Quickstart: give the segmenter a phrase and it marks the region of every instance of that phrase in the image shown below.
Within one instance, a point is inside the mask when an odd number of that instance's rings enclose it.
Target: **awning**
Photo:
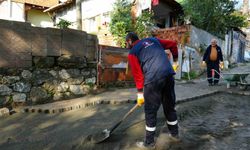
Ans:
[[[43,11],[44,12],[49,12],[54,11],[68,5],[72,3],[73,1],[72,0],[68,0],[68,1],[60,3],[49,8]]]

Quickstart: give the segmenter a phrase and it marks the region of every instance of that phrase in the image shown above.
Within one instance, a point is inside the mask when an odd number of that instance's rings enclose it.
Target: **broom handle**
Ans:
[[[126,119],[138,106],[138,105],[137,103],[134,107],[129,110],[129,112],[127,112],[121,120],[122,121]]]
[[[140,105],[136,104],[134,107],[129,110],[129,112],[127,112],[121,120],[110,129],[110,133],[111,133],[125,120],[136,108]]]

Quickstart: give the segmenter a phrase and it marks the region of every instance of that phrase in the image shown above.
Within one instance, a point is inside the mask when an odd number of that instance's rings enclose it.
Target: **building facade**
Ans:
[[[72,22],[71,28],[78,29],[77,24],[77,17],[79,13],[77,9],[80,6],[81,29],[89,33],[97,35],[99,40],[100,44],[112,46],[117,46],[116,42],[109,31],[109,24],[111,20],[110,16],[113,9],[113,5],[118,0],[110,0],[106,1],[100,0],[88,0],[80,1],[80,4],[77,4],[77,1],[67,0],[64,2],[51,7],[45,11],[50,13],[54,15],[57,24],[60,18]],[[183,13],[181,5],[174,0],[129,0],[127,1],[133,3],[132,12],[131,12],[134,17],[138,17],[143,11],[147,11],[152,10],[155,14],[154,18],[156,21],[156,25],[155,23],[156,28],[163,28],[177,26],[181,23],[177,19],[179,14]]]
[[[0,19],[10,20],[15,21],[26,22],[31,23],[32,26],[43,27],[52,27],[54,26],[52,17],[47,13],[45,13],[42,11],[58,3],[58,0],[51,0],[47,1],[41,0],[1,0],[0,3]]]

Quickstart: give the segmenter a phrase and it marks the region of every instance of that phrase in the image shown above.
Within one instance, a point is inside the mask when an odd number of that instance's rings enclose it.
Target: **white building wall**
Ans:
[[[88,18],[92,18],[93,17],[104,13],[109,12],[113,10],[113,6],[116,1],[117,0],[87,0],[82,2],[82,18],[84,19]],[[151,7],[151,0],[138,0],[136,1],[138,8],[138,16],[139,16],[142,10],[146,9]],[[132,2],[134,0],[128,0],[128,2]]]
[[[136,3],[137,8],[136,17],[140,16],[143,10],[147,9],[151,9],[151,0],[138,0],[136,1],[137,5]]]
[[[0,19],[3,19],[10,20],[10,7],[11,7],[8,2],[9,1],[4,1],[0,3]]]
[[[12,20],[17,21],[25,22],[25,12],[24,8],[25,8],[24,4],[20,3],[12,2],[5,0],[0,3],[0,19]]]
[[[74,6],[72,6],[70,7],[65,10],[61,12],[58,12],[56,16],[56,23],[59,23],[60,19],[63,19],[68,21],[72,23],[71,27],[70,25],[69,28],[76,29],[77,29],[76,22],[76,7]]]
[[[113,4],[117,1],[115,0],[110,0],[106,1],[100,0],[89,0],[87,1],[83,1],[81,5],[82,5],[82,12],[83,30],[84,30],[89,33],[97,33],[100,27],[100,24],[105,23],[105,22],[108,23],[110,22],[110,17],[108,12],[112,11],[113,9]]]
[[[31,10],[27,11],[27,22],[31,23],[32,26],[41,27],[53,27],[54,25],[52,20],[48,14],[43,12],[40,10]]]
[[[113,5],[116,0],[90,0],[86,1],[83,1],[82,4],[82,19],[91,18],[98,15],[111,11],[113,9]]]

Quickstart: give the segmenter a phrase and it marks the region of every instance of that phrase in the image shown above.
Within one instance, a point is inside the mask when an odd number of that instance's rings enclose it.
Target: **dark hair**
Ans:
[[[126,41],[129,39],[131,39],[132,42],[134,42],[138,40],[139,40],[139,39],[136,33],[132,32],[129,32],[126,36]]]

